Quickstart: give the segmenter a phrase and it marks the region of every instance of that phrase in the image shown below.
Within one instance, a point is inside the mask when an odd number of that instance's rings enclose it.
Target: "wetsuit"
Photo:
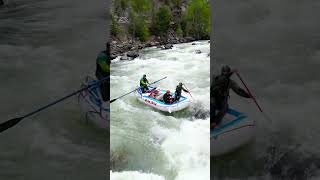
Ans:
[[[147,79],[145,78],[141,78],[140,83],[140,85],[142,93],[145,93],[147,89],[148,91],[149,89],[147,84],[149,83]]]
[[[174,101],[179,101],[179,98],[180,100],[182,89],[183,91],[188,93],[189,92],[185,89],[184,89],[182,85],[178,85],[176,88],[175,94],[175,98]]]
[[[211,118],[213,122],[210,124],[214,123],[218,125],[222,120],[227,111],[228,107],[228,103],[229,91],[231,89],[238,95],[246,98],[250,98],[250,95],[244,90],[237,85],[237,83],[230,79],[231,74],[227,76],[225,75],[220,75],[214,78],[214,80],[211,86],[210,97],[211,97],[210,106]]]
[[[96,74],[95,74],[98,80],[100,80],[110,76],[110,61],[111,63],[110,54],[106,51],[101,51],[98,55],[96,59]],[[110,100],[110,80],[108,79],[109,80],[104,80],[100,85],[101,93],[103,100],[106,101]]]

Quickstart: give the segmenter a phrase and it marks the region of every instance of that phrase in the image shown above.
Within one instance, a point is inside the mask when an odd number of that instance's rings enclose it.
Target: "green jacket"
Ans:
[[[101,51],[98,55],[96,59],[97,69],[98,73],[107,74],[111,73],[110,72],[110,61],[106,51]]]
[[[141,78],[140,82],[140,86],[147,86],[147,83],[149,83],[147,79],[145,78]]]

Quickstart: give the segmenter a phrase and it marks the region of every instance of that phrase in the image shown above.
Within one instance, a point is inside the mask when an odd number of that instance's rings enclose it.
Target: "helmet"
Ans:
[[[167,90],[166,93],[170,93],[170,90]]]
[[[179,86],[182,86],[183,85],[181,81],[179,84]]]
[[[226,75],[230,74],[231,70],[231,69],[228,65],[224,65],[223,67],[222,65],[221,73],[222,75]]]
[[[145,75],[144,73],[143,78],[146,78],[146,74]]]

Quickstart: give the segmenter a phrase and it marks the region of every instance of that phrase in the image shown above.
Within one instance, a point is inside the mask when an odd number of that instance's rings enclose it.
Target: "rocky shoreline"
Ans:
[[[165,40],[161,40],[161,38],[157,37],[152,37],[154,38],[150,38],[150,40],[146,42],[142,42],[137,40],[133,40],[121,41],[117,39],[112,38],[111,43],[111,59],[113,59],[119,56],[121,56],[120,60],[132,60],[139,56],[139,51],[142,49],[150,47],[155,47],[163,49],[171,49],[175,43],[176,44],[187,43],[192,42],[198,40],[192,37],[175,37],[169,38]],[[199,39],[202,40],[207,40],[210,44],[210,40],[206,39]],[[200,53],[202,52],[198,52],[196,53]],[[210,56],[210,54],[207,55]]]

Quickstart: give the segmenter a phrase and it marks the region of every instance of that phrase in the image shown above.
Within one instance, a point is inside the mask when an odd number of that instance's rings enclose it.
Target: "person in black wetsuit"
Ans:
[[[181,82],[177,85],[175,93],[175,97],[174,101],[179,101],[179,98],[180,100],[182,89],[183,91],[188,93],[189,91],[184,88],[182,83]]]
[[[221,74],[217,76],[213,79],[213,83],[211,85],[210,98],[211,96],[210,106],[211,118],[212,122],[209,124],[211,124],[211,128],[213,128],[219,125],[226,113],[228,108],[228,104],[229,90],[231,89],[237,94],[240,96],[247,98],[251,98],[251,97],[244,89],[240,88],[236,82],[230,79],[230,78],[233,73],[230,67],[226,65],[222,67]]]

